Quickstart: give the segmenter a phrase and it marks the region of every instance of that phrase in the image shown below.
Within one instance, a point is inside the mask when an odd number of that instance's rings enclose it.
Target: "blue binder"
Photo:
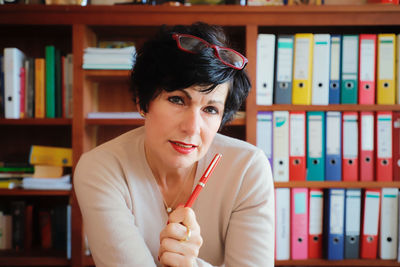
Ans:
[[[306,181],[325,181],[325,116],[324,112],[320,111],[311,111],[307,113],[307,172]]]
[[[335,111],[327,111],[326,114],[326,146],[325,169],[325,180],[330,181],[342,181],[342,158],[341,154],[342,142],[341,134],[342,122],[341,112]]]
[[[330,67],[330,71],[329,94],[329,104],[340,104],[340,100],[341,80],[340,78],[341,74],[341,43],[342,35],[331,35],[331,46]]]
[[[327,190],[325,205],[325,216],[326,221],[324,222],[325,232],[325,255],[328,260],[344,260],[344,227],[345,205],[345,189],[335,189],[331,188]]]

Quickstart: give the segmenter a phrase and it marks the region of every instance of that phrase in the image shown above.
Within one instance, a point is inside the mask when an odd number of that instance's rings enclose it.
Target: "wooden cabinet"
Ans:
[[[0,160],[26,160],[31,144],[36,143],[51,145],[72,146],[75,165],[81,154],[119,134],[143,124],[143,120],[103,119],[87,119],[87,113],[94,111],[126,111],[135,110],[129,91],[129,71],[111,70],[82,70],[83,52],[86,47],[95,46],[99,40],[125,40],[134,41],[138,47],[163,24],[189,24],[200,21],[224,26],[231,37],[236,48],[245,54],[249,61],[247,69],[251,77],[253,88],[242,110],[246,112],[245,119],[236,119],[222,131],[226,134],[240,138],[256,145],[256,123],[257,111],[294,110],[320,110],[357,111],[400,110],[400,105],[384,106],[375,105],[369,106],[351,105],[307,106],[279,105],[265,106],[256,106],[255,80],[256,70],[256,41],[259,33],[297,33],[301,32],[322,33],[400,33],[400,6],[385,5],[335,6],[283,6],[269,7],[213,6],[174,7],[168,6],[85,6],[2,5],[0,9],[0,48],[9,47],[18,47],[32,57],[43,56],[45,44],[54,43],[64,54],[72,52],[74,59],[73,119],[26,119],[16,120],[0,119]],[[51,201],[55,198],[64,198],[72,204],[72,257],[69,261],[62,255],[49,255],[42,251],[35,254],[4,251],[0,252],[0,266],[9,265],[13,266],[22,265],[82,266],[93,265],[91,257],[84,256],[83,241],[83,228],[79,208],[73,193],[56,191],[45,192],[39,191],[0,190],[0,198],[45,198]],[[400,182],[381,183],[309,182],[291,182],[287,183],[275,183],[276,187],[359,187],[363,188],[388,186],[400,188]],[[369,260],[350,260],[333,263],[341,266],[400,266],[395,261]],[[276,265],[293,266],[297,265],[316,266],[328,266],[334,264],[326,260],[278,261]]]

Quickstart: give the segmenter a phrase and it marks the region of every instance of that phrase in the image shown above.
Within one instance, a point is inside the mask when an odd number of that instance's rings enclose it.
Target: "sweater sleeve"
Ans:
[[[135,224],[135,218],[130,209],[130,199],[123,173],[116,158],[111,154],[102,152],[85,154],[81,158],[76,168],[74,176],[74,188],[82,214],[85,231],[87,235],[89,244],[96,266],[116,266],[120,267],[127,266],[156,266],[153,258],[144,240]]]
[[[259,149],[249,164],[247,169],[244,174],[243,181],[237,196],[230,219],[225,242],[225,266],[229,267],[238,266],[266,266],[264,267],[274,266],[274,223],[275,219],[274,214],[274,189],[271,169],[268,160]]]

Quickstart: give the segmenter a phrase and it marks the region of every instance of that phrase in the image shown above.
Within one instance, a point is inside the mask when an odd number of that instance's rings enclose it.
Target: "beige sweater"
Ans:
[[[157,259],[159,247],[159,234],[166,224],[167,216],[159,189],[144,156],[144,127],[126,133],[82,155],[74,174],[74,187],[83,217],[84,225],[88,238],[89,244],[96,266],[138,266],[142,267],[153,266],[161,266]],[[201,234],[204,241],[197,262],[197,266],[262,267],[274,266],[274,192],[271,170],[267,159],[261,150],[245,142],[217,134],[208,152],[203,159],[199,161],[194,186],[216,153],[222,153],[223,157],[192,207],[201,228]]]

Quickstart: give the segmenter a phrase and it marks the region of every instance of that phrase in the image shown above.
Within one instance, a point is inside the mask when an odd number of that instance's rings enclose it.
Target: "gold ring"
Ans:
[[[186,233],[185,237],[180,240],[181,242],[188,241],[190,239],[191,235],[191,230],[188,226],[184,225],[186,228]]]

